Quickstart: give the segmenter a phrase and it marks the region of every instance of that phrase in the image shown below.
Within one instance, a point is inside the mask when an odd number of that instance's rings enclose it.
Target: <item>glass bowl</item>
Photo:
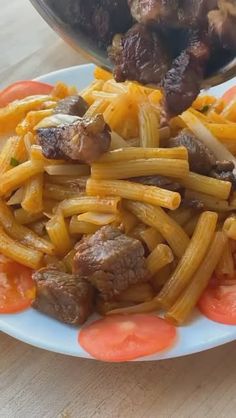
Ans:
[[[95,40],[91,39],[91,37],[85,34],[75,18],[73,23],[68,18],[66,11],[66,6],[68,3],[76,5],[76,0],[30,0],[36,9],[48,24],[69,44],[76,50],[83,55],[90,61],[108,70],[112,71],[112,65],[107,56],[106,48],[99,46]],[[202,84],[202,88],[208,88],[222,83],[232,78],[236,75],[236,57],[229,53],[221,54],[221,62],[219,67],[218,56],[215,63],[213,63],[208,69],[206,77]]]

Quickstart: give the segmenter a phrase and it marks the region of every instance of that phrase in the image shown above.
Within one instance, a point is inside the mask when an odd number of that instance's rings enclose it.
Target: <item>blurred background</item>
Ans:
[[[1,19],[0,20],[0,51],[1,55],[0,64],[0,88],[18,79],[30,79],[54,70],[86,62],[86,60],[63,42],[43,20],[33,7],[29,0],[0,0]]]

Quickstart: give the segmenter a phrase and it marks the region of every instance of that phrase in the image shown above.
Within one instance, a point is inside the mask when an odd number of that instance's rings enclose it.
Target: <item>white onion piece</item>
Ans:
[[[107,225],[115,221],[116,220],[116,216],[115,214],[111,214],[92,212],[89,212],[85,213],[78,215],[78,221],[88,222],[89,223],[99,226]]]
[[[10,198],[7,202],[7,204],[8,206],[21,204],[22,201],[24,197],[24,187],[22,187],[18,189]]]
[[[185,111],[181,116],[182,120],[184,121],[187,126],[205,146],[210,149],[215,156],[219,161],[225,160],[232,161],[235,167],[234,172],[236,169],[236,158],[210,131],[194,114],[189,111]]]
[[[30,158],[31,148],[31,147],[34,141],[34,137],[33,137],[32,133],[28,132],[30,133],[27,133],[24,137],[24,142],[27,153]]]
[[[113,132],[115,131],[111,132],[111,141],[110,150],[113,150],[122,148],[127,147],[129,146],[127,142],[119,135],[115,132]]]
[[[72,124],[77,121],[81,120],[81,118],[77,116],[68,115],[64,114],[55,114],[42,119],[34,128],[34,130],[36,130],[40,128],[44,128],[57,127],[61,125],[67,125]]]
[[[48,173],[47,174],[55,176],[86,176],[90,174],[90,167],[87,165],[80,164],[82,165],[76,164],[63,164],[59,165],[53,165],[45,166],[44,170]]]

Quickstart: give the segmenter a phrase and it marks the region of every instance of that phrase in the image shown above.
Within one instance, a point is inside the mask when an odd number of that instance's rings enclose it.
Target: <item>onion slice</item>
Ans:
[[[187,126],[205,146],[210,149],[215,156],[219,161],[225,160],[232,161],[235,167],[234,173],[236,169],[236,159],[232,153],[222,144],[196,116],[190,111],[186,111],[180,116]]]

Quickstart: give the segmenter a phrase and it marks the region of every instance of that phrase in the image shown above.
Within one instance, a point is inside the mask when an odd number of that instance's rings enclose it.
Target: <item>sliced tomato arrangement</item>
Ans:
[[[54,87],[48,84],[35,81],[19,81],[9,86],[0,92],[0,107],[2,107],[6,106],[13,101],[23,99],[28,96],[37,95],[46,95],[50,94],[53,88]]]
[[[217,322],[229,325],[236,325],[236,280],[228,281],[226,285],[224,282],[220,283],[213,279],[207,288],[202,295],[199,301],[198,306],[201,312],[210,319]]]
[[[0,258],[0,313],[13,313],[24,310],[30,306],[33,299],[35,295],[35,288],[34,283],[32,277],[32,270],[28,268],[10,260],[1,255]]]
[[[108,316],[84,327],[79,334],[79,342],[83,349],[96,359],[109,362],[119,362],[137,359],[137,358],[157,353],[162,351],[170,347],[174,344],[176,337],[176,328],[171,324],[153,314],[137,314],[133,315],[120,315]]]
[[[226,91],[222,97],[222,98],[225,102],[227,104],[231,102],[232,100],[236,98],[236,86],[234,86],[232,87]]]

